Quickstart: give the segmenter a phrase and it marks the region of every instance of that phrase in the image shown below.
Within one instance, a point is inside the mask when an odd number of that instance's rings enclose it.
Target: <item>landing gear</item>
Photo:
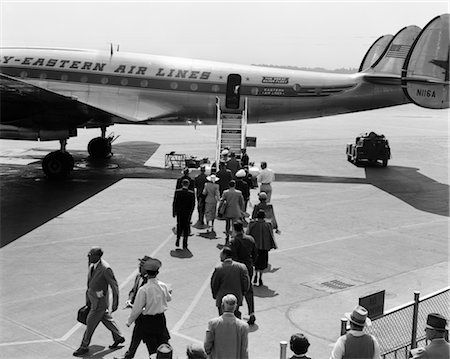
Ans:
[[[112,146],[111,144],[114,138],[113,135],[106,137],[106,128],[101,128],[102,133],[101,137],[97,137],[91,140],[88,145],[88,152],[91,157],[95,159],[104,159],[109,157],[112,153]]]
[[[74,168],[74,160],[72,155],[65,150],[67,139],[62,139],[64,140],[60,140],[61,148],[60,150],[52,152],[46,155],[42,163],[42,167],[45,174],[47,178],[57,180],[63,179],[67,177]]]
[[[91,157],[95,159],[103,159],[109,157],[110,154],[112,149],[111,142],[108,138],[98,137],[96,137],[89,142],[88,147],[88,152]]]

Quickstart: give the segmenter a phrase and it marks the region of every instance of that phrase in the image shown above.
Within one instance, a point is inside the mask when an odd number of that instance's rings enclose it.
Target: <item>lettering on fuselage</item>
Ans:
[[[16,64],[30,66],[51,68],[66,69],[75,69],[96,71],[101,72],[105,69],[106,63],[84,61],[70,60],[66,59],[46,58],[24,57],[7,56],[3,56],[1,64],[6,64],[11,65]]]
[[[262,79],[262,83],[280,84],[288,84],[289,80],[289,78],[287,77],[275,77],[269,76],[271,77],[264,76]]]
[[[107,63],[64,59],[33,57],[2,56],[1,64],[12,65],[21,65],[47,68],[85,70],[100,72],[105,72],[106,70]],[[155,76],[160,77],[182,79],[209,80],[211,73],[212,72],[195,70],[170,68],[163,68],[161,67],[154,70]],[[120,74],[145,75],[150,75],[150,69],[146,66],[142,66],[131,64],[117,64],[112,72]]]
[[[155,76],[161,77],[165,77],[182,78],[208,80],[211,74],[211,72],[203,71],[204,72],[199,71],[195,71],[179,69],[172,69],[158,68],[157,72],[156,72]]]
[[[419,97],[435,98],[436,96],[435,90],[423,89],[417,89],[416,94]]]

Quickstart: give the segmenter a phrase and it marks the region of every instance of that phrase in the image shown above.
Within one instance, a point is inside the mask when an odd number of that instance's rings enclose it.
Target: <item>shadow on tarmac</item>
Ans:
[[[410,167],[396,166],[380,167],[382,166],[367,166],[365,169],[366,178],[337,177],[327,176],[300,175],[290,174],[277,174],[277,181],[282,182],[300,182],[323,183],[343,183],[370,184],[390,194],[404,202],[419,210],[438,215],[449,217],[449,186],[438,182],[420,173],[420,169]]]
[[[160,144],[149,142],[124,142],[114,146],[114,155],[108,161],[96,162],[84,158],[87,152],[74,152],[76,167],[68,181],[56,182],[46,180],[41,170],[40,161],[24,166],[1,165],[2,174],[0,184],[1,199],[0,204],[0,248],[74,207],[124,178],[152,178],[175,179],[179,177],[179,171],[143,166],[158,148]],[[361,178],[291,174],[277,174],[277,182],[343,183],[370,184],[392,195],[419,210],[443,216],[449,217],[449,186],[438,182],[421,174],[417,168],[389,166],[385,168],[365,167],[366,179]],[[200,236],[211,239],[218,239],[216,235],[209,234]]]

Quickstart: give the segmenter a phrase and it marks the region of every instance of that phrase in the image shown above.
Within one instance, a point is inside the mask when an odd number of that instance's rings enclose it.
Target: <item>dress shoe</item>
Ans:
[[[90,349],[81,347],[79,348],[74,352],[73,351],[73,356],[82,356],[88,353]]]
[[[249,318],[247,323],[250,325],[253,325],[255,323],[256,319],[254,314],[251,314]]]
[[[121,337],[115,341],[114,342],[113,344],[108,347],[111,349],[117,348],[120,344],[121,344],[125,342],[125,338],[123,337]]]

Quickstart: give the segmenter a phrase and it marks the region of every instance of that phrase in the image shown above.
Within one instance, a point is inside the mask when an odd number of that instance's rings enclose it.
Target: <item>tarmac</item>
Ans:
[[[255,287],[256,324],[249,329],[249,358],[280,358],[280,341],[288,341],[292,333],[303,332],[311,343],[308,355],[313,358],[328,358],[333,344],[340,334],[340,318],[355,307],[360,297],[385,290],[385,311],[412,301],[414,290],[426,295],[449,286],[449,112],[423,109],[413,105],[396,107],[309,120],[248,125],[248,136],[257,136],[257,148],[248,148],[249,159],[257,165],[264,160],[276,174],[272,199],[281,234],[275,237],[279,248],[269,253],[269,270],[263,276],[264,286]],[[40,166],[43,156],[59,147],[57,142],[0,141],[1,239],[0,358],[70,358],[81,342],[84,326],[76,321],[77,310],[83,305],[87,274],[87,252],[94,244],[103,247],[105,260],[111,264],[120,287],[120,307],[113,315],[126,339],[124,345],[111,351],[112,337],[101,323],[93,337],[88,358],[111,358],[123,356],[130,342],[132,328],[124,326],[130,309],[122,309],[137,271],[138,259],[145,255],[156,256],[163,264],[158,278],[172,286],[173,298],[166,313],[175,358],[185,358],[188,343],[203,341],[208,320],[218,315],[210,289],[210,277],[219,260],[219,248],[224,242],[224,221],[216,221],[216,236],[193,228],[188,251],[175,250],[174,223],[171,210],[175,181],[181,175],[180,169],[164,169],[165,154],[172,152],[214,159],[216,127],[132,126],[112,126],[118,138],[113,144],[114,155],[108,162],[93,162],[86,158],[88,141],[99,134],[94,130],[79,130],[79,136],[69,141],[68,150],[75,156],[75,169],[68,180],[61,183],[45,180]],[[387,167],[354,165],[346,160],[345,146],[360,133],[370,131],[385,134],[389,140],[393,156]],[[142,343],[135,358],[148,358],[146,347]],[[257,203],[257,190],[251,190],[251,204]],[[245,304],[241,309],[247,319],[247,308]]]

